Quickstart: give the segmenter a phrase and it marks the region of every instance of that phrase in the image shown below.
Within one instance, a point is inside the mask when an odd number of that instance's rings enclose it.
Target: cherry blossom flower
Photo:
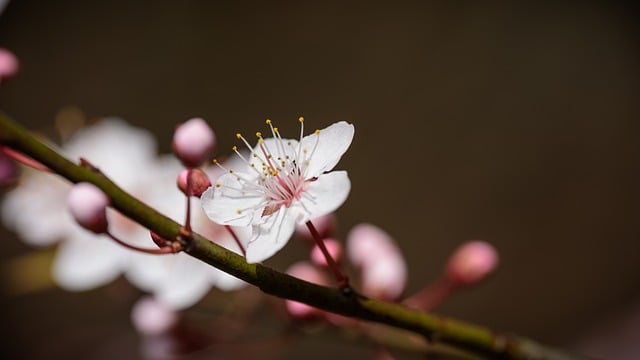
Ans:
[[[346,199],[350,190],[350,182],[346,171],[329,171],[333,169],[352,142],[354,131],[354,126],[342,121],[304,137],[304,119],[300,118],[301,129],[299,141],[283,138],[278,130],[267,120],[273,137],[264,139],[261,133],[257,133],[258,141],[254,149],[240,133],[236,135],[250,150],[250,156],[244,156],[233,147],[244,164],[238,168],[225,168],[226,172],[201,197],[203,207],[207,215],[214,221],[220,224],[251,227],[251,238],[246,249],[246,260],[251,263],[264,261],[281,249],[288,241],[294,231],[296,223],[302,224],[313,218],[328,214],[337,209]]]

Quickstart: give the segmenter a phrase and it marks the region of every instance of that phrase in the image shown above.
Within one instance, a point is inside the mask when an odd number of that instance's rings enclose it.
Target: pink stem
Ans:
[[[41,171],[52,173],[51,169],[31,158],[23,154],[5,146],[0,146],[0,150],[6,155],[16,161],[30,167],[35,169]]]
[[[455,291],[456,287],[454,283],[453,283],[443,276],[419,292],[406,299],[403,303],[414,308],[425,312],[430,311],[442,303]]]
[[[224,226],[234,239],[236,243],[240,249],[242,253],[242,254],[246,259],[246,251],[243,245],[240,241],[237,235],[231,227],[232,226],[226,225],[224,225]]]
[[[150,249],[142,248],[126,243],[118,238],[114,235],[109,232],[106,232],[107,237],[108,236],[117,243],[129,249],[140,252],[150,254],[159,255],[175,253],[176,252],[174,248],[170,246],[165,246],[161,248],[157,249]]]
[[[318,246],[323,254],[328,264],[330,269],[333,273],[340,289],[346,292],[351,290],[348,279],[348,277],[343,274],[339,267],[337,263],[332,257],[326,247],[323,240],[319,234],[317,230],[311,221],[307,221],[306,225],[315,241]]]

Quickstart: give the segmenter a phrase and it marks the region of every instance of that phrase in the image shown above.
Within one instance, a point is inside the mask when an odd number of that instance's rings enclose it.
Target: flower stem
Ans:
[[[233,229],[228,225],[224,225],[224,226],[234,239],[236,243],[240,249],[242,253],[242,254],[246,259],[246,250],[242,243],[240,241],[237,235]]]
[[[107,232],[104,234],[108,236],[117,243],[129,249],[140,252],[150,254],[157,255],[161,255],[175,253],[179,251],[171,246],[165,246],[161,248],[157,249],[151,249],[141,248],[127,243],[121,240],[111,233]]]
[[[432,310],[447,299],[454,291],[456,287],[449,281],[445,277],[441,277],[417,293],[406,299],[403,303],[408,306],[419,310],[427,312]]]
[[[351,293],[352,291],[349,282],[348,277],[341,271],[339,266],[335,260],[332,257],[326,247],[323,240],[315,227],[310,220],[305,223],[315,241],[317,245],[320,249],[324,256],[330,269],[333,273],[336,279],[338,285],[341,290],[345,293]]]

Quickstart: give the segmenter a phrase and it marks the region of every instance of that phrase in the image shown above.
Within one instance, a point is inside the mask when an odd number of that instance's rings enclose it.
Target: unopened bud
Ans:
[[[204,191],[211,187],[211,182],[206,174],[202,170],[195,168],[197,169],[186,169],[180,172],[177,179],[177,186],[185,195],[189,196],[193,196],[200,197]]]
[[[361,271],[362,290],[363,294],[373,298],[391,301],[398,299],[404,291],[407,280],[407,267],[403,257],[396,253],[390,253],[384,256],[380,256],[374,260],[365,262],[362,266]]]
[[[343,251],[342,246],[336,239],[327,238],[322,240],[327,250],[330,255],[338,264],[341,260]],[[318,245],[314,245],[311,251],[310,256],[313,263],[319,266],[326,267],[328,266],[326,258]]]
[[[492,272],[498,266],[498,254],[494,247],[489,243],[482,241],[471,241],[460,246],[454,251],[447,264],[445,274],[449,280],[458,285],[471,285],[476,283],[484,278]]]
[[[178,323],[178,316],[176,312],[152,297],[144,297],[136,302],[131,313],[131,320],[135,328],[140,334],[149,336],[158,335],[165,333],[172,329]]]
[[[402,295],[407,281],[407,266],[400,250],[391,236],[373,224],[363,223],[352,228],[347,237],[347,254],[352,263],[361,269],[362,291],[365,295],[375,298],[386,300],[395,300]]]
[[[197,167],[201,165],[211,156],[216,144],[216,138],[214,132],[204,120],[200,118],[193,118],[184,123],[178,125],[174,133],[172,145],[175,154],[186,167]]]
[[[315,284],[323,285],[327,285],[328,281],[324,273],[310,263],[305,261],[299,261],[288,268],[286,272],[290,275]],[[320,315],[323,313],[321,310],[302,303],[290,300],[285,300],[285,305],[288,313],[295,318],[307,318]]]
[[[92,184],[83,182],[73,186],[68,195],[67,202],[71,213],[75,220],[83,227],[98,234],[105,233],[108,228],[108,223],[106,215],[106,209],[109,204],[109,199],[99,188]]]
[[[19,68],[19,62],[17,58],[13,53],[6,49],[0,47],[0,80],[12,77],[18,72]]]

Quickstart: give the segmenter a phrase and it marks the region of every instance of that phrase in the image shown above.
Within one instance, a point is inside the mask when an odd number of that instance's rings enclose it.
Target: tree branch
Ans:
[[[356,294],[346,295],[336,289],[316,285],[290,276],[259,264],[249,264],[240,256],[214,243],[195,232],[184,248],[186,253],[260,288],[265,293],[279,297],[298,301],[324,310],[367,321],[379,323],[414,332],[432,340],[491,358],[518,359],[575,359],[579,357],[550,348],[521,337],[497,334],[486,328],[460,321],[412,310],[402,305],[365,298]],[[29,134],[27,130],[0,112],[0,144],[11,148],[36,160],[73,183],[88,182],[97,186],[110,198],[112,207],[165,239],[176,239],[181,226],[124,191],[102,174],[71,162]]]

